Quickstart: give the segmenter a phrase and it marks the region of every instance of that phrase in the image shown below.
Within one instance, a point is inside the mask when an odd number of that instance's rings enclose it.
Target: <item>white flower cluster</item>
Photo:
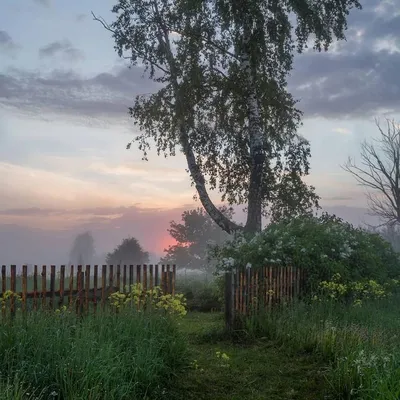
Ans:
[[[391,359],[391,355],[380,356],[373,354],[366,354],[365,350],[362,349],[353,363],[356,368],[358,375],[363,376],[366,369],[376,369],[381,368],[386,369],[387,366]]]
[[[235,266],[235,260],[231,257],[227,258],[224,258],[221,260],[223,267],[227,268],[231,268]]]

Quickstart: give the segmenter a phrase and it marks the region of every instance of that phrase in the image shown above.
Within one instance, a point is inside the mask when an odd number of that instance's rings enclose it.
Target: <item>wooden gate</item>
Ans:
[[[275,305],[285,303],[289,303],[300,296],[304,288],[305,280],[305,271],[294,267],[286,267],[271,266],[256,269],[254,268],[236,268],[225,274],[225,316],[227,327],[232,329],[237,317],[246,317],[256,312],[270,309]]]

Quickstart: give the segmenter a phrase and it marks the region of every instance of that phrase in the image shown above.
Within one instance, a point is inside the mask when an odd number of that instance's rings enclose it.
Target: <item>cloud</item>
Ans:
[[[85,20],[87,18],[87,14],[77,14],[76,16],[76,20],[77,22],[81,22]]]
[[[349,135],[351,132],[350,130],[346,128],[341,128],[340,127],[332,129],[332,131],[337,133],[345,135]]]
[[[115,189],[112,184],[105,185],[101,183],[80,179],[59,173],[55,172],[51,172],[37,168],[31,168],[4,162],[0,162],[0,174],[2,177],[2,183],[3,195],[0,201],[0,206],[2,209],[11,208],[26,208],[27,204],[33,207],[48,208],[52,208],[56,205],[62,208],[73,208],[79,206],[116,206],[120,204],[132,204],[134,200],[133,196],[128,194],[119,193],[118,198],[112,194]]]
[[[288,88],[299,101],[298,107],[305,112],[304,118],[314,118],[320,116],[327,118],[356,118],[385,113],[395,113],[400,111],[400,82],[397,78],[400,67],[400,16],[398,2],[372,0],[367,3],[362,10],[351,11],[348,21],[347,41],[334,42],[329,51],[318,53],[309,49],[302,54],[295,57],[294,68],[288,82]],[[25,110],[33,109],[36,113],[55,112],[61,114],[100,117],[108,119],[124,117],[136,94],[155,92],[161,86],[143,77],[143,69],[139,67],[129,69],[125,66],[117,70],[109,71],[90,77],[85,77],[70,71],[54,71],[49,74],[41,74],[25,71],[11,71],[0,76],[0,91],[6,95],[1,101]],[[58,53],[79,56],[78,50],[72,47],[68,41],[52,42],[40,50],[42,57],[47,57]]]
[[[84,53],[80,50],[72,46],[69,40],[63,39],[64,40],[55,41],[44,46],[39,49],[39,56],[42,58],[55,57],[53,56],[62,55],[66,59],[74,61],[79,61],[84,59]]]
[[[23,217],[28,216],[32,216],[47,217],[53,215],[58,215],[66,212],[66,210],[44,209],[36,207],[32,207],[30,208],[13,208],[4,210],[0,210],[0,215],[3,216],[21,216]]]
[[[46,7],[50,7],[51,5],[52,0],[34,0],[35,3],[36,1],[36,3]]]
[[[105,163],[98,162],[90,164],[88,169],[108,175],[111,175],[121,177],[134,177],[143,179],[147,182],[162,184],[167,182],[168,186],[172,183],[187,182],[188,178],[188,175],[183,168],[159,167],[153,164],[146,163],[146,167],[143,163],[133,163],[133,162],[120,165],[106,165]]]
[[[86,78],[71,70],[54,70],[50,73],[30,72],[24,70],[12,69],[4,74],[0,74],[0,104],[36,114],[53,113],[62,114],[76,118],[102,118],[109,120],[126,118],[128,121],[128,107],[132,105],[134,97],[139,94],[151,93],[159,89],[160,85],[143,77],[144,70],[139,67],[119,67],[114,71],[101,73],[92,77]]]
[[[329,118],[363,117],[378,113],[394,113],[400,111],[400,82],[397,78],[400,67],[400,7],[393,2],[384,2],[378,8],[379,2],[375,1],[365,6],[363,10],[352,12],[349,17],[349,29],[347,33],[347,41],[342,41],[335,44],[330,52],[319,53],[308,51],[296,58],[292,75],[289,81],[289,88],[296,98],[300,99],[299,107],[304,111],[307,117],[314,117],[323,116]]]
[[[0,200],[0,209],[30,209],[30,213],[36,213],[38,208],[49,210],[60,210],[83,208],[128,206],[139,203],[143,208],[168,208],[180,203],[184,203],[194,194],[187,179],[173,179],[174,174],[178,174],[178,171],[165,171],[164,175],[157,174],[165,179],[148,179],[148,174],[143,170],[138,170],[128,182],[125,175],[108,177],[101,174],[88,174],[90,171],[87,164],[82,163],[82,170],[76,173],[72,170],[65,171],[54,168],[50,171],[44,169],[27,167],[4,162],[0,162],[0,176],[2,176],[2,196]],[[111,170],[121,168],[104,165]],[[149,167],[151,172],[155,170]]]
[[[14,57],[16,53],[20,48],[20,46],[14,42],[14,41],[10,35],[5,31],[4,30],[0,30],[0,51],[4,52],[4,53],[10,55],[8,56]]]
[[[333,196],[329,197],[323,197],[322,201],[349,201],[354,199],[352,197],[344,196]]]

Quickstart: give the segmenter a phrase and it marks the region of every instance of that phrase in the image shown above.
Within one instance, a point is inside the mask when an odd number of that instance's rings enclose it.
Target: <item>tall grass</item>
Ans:
[[[173,378],[187,362],[187,351],[186,344],[177,329],[175,322],[168,317],[131,312],[127,310],[115,315],[109,313],[94,315],[79,319],[75,315],[66,313],[53,314],[33,313],[25,318],[20,316],[2,326],[0,338],[0,357],[2,364],[0,375],[0,399],[77,399],[156,399],[162,397],[164,390],[173,382]]]
[[[271,312],[263,312],[246,320],[245,325],[246,331],[253,336],[264,336],[277,341],[294,351],[300,351],[311,352],[319,355],[331,365],[327,375],[330,391],[336,399],[399,400],[400,394],[400,296],[391,298],[372,302],[364,302],[361,307],[347,306],[335,303],[316,303],[308,305],[301,303]]]

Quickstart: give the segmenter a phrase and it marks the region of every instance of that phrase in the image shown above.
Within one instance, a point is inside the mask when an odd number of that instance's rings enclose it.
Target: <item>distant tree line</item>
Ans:
[[[144,264],[149,262],[149,253],[143,249],[138,240],[132,237],[129,237],[122,240],[122,242],[112,251],[106,254],[104,262],[109,265],[140,264]],[[70,251],[69,260],[69,264],[80,265],[92,264],[96,256],[93,235],[89,232],[84,232],[84,233],[77,235],[74,240]]]

